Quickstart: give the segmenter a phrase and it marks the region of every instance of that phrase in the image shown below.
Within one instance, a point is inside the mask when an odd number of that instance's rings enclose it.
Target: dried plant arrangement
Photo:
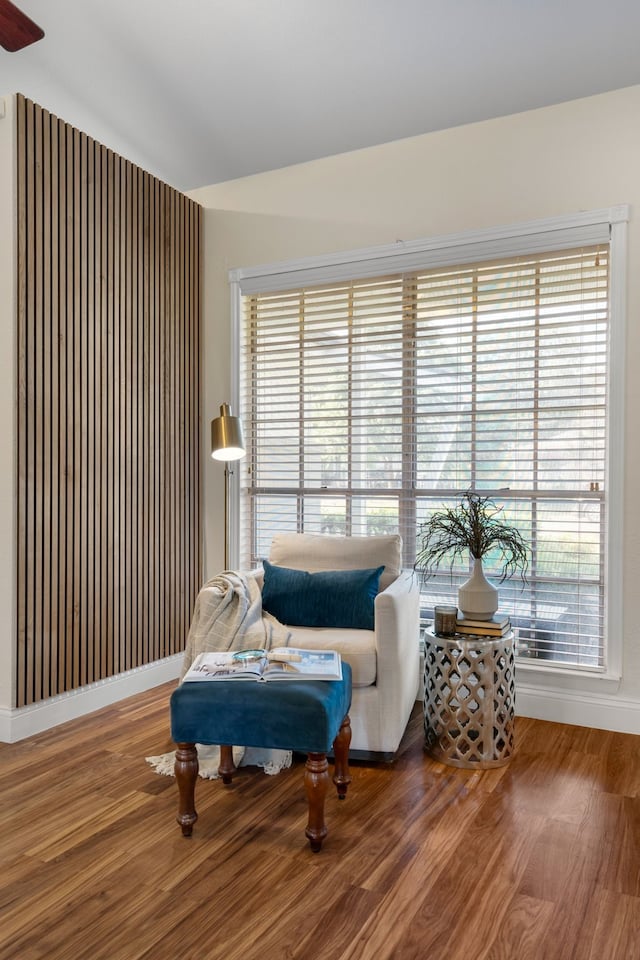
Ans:
[[[498,551],[501,566],[500,583],[519,572],[524,582],[528,565],[528,547],[518,529],[500,518],[501,509],[491,497],[481,495],[468,490],[455,507],[445,507],[437,511],[419,527],[417,538],[419,547],[414,567],[426,579],[434,575],[443,562],[447,562],[452,569],[456,560],[464,560],[470,554],[472,558],[482,560],[489,552]]]

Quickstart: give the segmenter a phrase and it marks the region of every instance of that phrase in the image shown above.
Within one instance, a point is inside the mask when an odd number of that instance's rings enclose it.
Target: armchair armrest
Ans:
[[[419,683],[419,604],[420,590],[418,576],[412,571],[405,571],[375,598],[375,630],[377,653],[377,687],[386,701],[387,696],[398,703],[417,696]]]

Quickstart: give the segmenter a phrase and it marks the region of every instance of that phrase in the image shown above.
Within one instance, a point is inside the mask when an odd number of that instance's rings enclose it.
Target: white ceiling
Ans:
[[[444,128],[539,107],[640,83],[640,0],[428,0],[129,0],[14,0],[46,32],[43,40],[15,54],[0,50],[0,93],[20,92],[179,189],[184,190]]]

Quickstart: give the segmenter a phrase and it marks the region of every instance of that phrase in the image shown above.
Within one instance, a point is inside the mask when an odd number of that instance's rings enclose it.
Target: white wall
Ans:
[[[634,613],[640,566],[640,462],[637,423],[640,412],[640,383],[634,361],[640,354],[640,272],[634,267],[640,255],[640,85],[603,95],[409,139],[193,191],[190,196],[207,208],[204,220],[204,343],[203,452],[209,450],[208,421],[230,395],[230,308],[227,269],[554,216],[630,203],[626,412],[623,681],[584,681],[536,670],[518,672],[518,711],[523,714],[640,732],[640,638]],[[220,466],[204,455],[205,572],[212,573],[222,566],[223,518],[223,478]]]
[[[14,567],[15,547],[14,525],[15,511],[14,426],[16,409],[15,394],[15,346],[14,339],[16,303],[16,226],[15,157],[16,153],[14,97],[0,97],[0,258],[1,270],[0,297],[0,543],[3,547],[0,551],[0,708],[11,706],[14,686],[15,626],[15,572]]]

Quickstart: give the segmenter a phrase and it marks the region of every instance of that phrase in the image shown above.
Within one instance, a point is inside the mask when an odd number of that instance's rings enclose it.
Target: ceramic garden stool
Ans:
[[[195,788],[198,771],[197,743],[220,745],[220,763],[218,773],[225,784],[231,783],[235,768],[232,755],[232,745],[289,750],[307,754],[304,782],[308,803],[308,824],[305,832],[313,852],[318,852],[327,833],[324,816],[324,806],[329,780],[327,754],[333,750],[335,761],[333,781],[340,799],[345,798],[350,779],[348,763],[351,728],[348,714],[351,702],[351,668],[342,662],[343,679],[336,681],[287,680],[278,682],[238,681],[187,682],[180,685],[172,694],[170,703],[172,739],[176,744],[175,774],[179,789],[179,813],[177,819],[184,836],[190,836],[197,817],[195,806]]]

